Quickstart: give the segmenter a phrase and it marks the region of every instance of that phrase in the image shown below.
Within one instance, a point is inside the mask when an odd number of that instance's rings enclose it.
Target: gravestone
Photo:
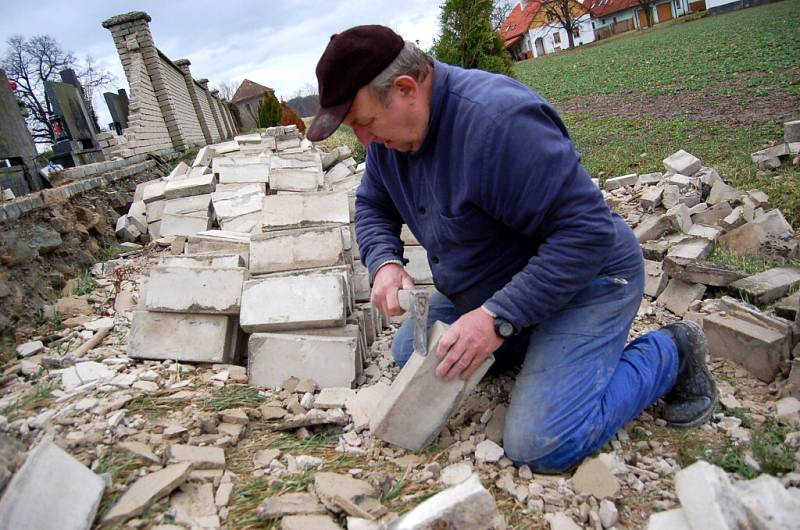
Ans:
[[[113,121],[108,125],[115,130],[117,135],[121,135],[123,130],[128,127],[129,105],[129,101],[125,89],[120,89],[117,94],[106,92],[103,94],[111,116]]]
[[[51,119],[56,135],[56,142],[53,146],[53,154],[51,161],[62,164],[66,168],[96,162],[103,161],[104,157],[95,136],[95,128],[80,89],[68,83],[45,81],[45,93],[53,109],[53,115]],[[68,79],[72,78],[67,74]]]
[[[37,151],[4,71],[0,69],[0,188],[10,188],[16,196],[21,196],[33,191],[38,191],[43,187],[36,163]]]

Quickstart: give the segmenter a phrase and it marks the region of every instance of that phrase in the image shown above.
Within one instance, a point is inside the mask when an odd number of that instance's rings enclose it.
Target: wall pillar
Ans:
[[[211,134],[199,101],[195,85],[190,70],[190,61],[187,59],[177,59],[174,63],[182,72],[193,107],[201,127],[206,144],[212,144],[214,141]]]
[[[232,129],[227,116],[225,112],[225,106],[222,101],[219,94],[219,90],[213,90],[211,93],[219,110],[221,118],[224,123],[226,129],[228,133],[229,138],[233,137],[233,129]]]
[[[214,100],[208,88],[208,79],[202,79],[196,81],[202,88],[209,105],[214,121],[221,136],[226,137],[226,129],[223,124],[219,115],[218,109],[215,105]]]

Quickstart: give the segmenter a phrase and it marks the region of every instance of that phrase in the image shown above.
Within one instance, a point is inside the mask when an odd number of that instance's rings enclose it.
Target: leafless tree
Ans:
[[[513,9],[516,3],[508,0],[494,0],[493,10],[490,16],[492,27],[495,31],[499,31],[505,21]]]
[[[546,18],[548,27],[564,29],[568,37],[569,48],[574,48],[574,35],[580,27],[579,17],[585,12],[585,8],[575,0],[542,0],[541,11]]]
[[[227,82],[223,82],[217,83],[216,89],[218,90],[221,97],[226,101],[230,101],[235,93],[239,85],[234,81],[229,81]]]
[[[655,0],[637,0],[637,4],[645,14],[646,19],[648,28],[652,28],[653,22],[652,8],[655,4]],[[640,23],[641,21],[641,15],[640,17]]]
[[[49,120],[53,111],[52,105],[45,96],[44,86],[46,81],[56,80],[59,72],[66,68],[73,68],[84,89],[87,101],[91,107],[92,98],[98,90],[111,84],[114,80],[114,75],[99,69],[91,57],[87,57],[85,63],[81,65],[70,51],[63,50],[58,42],[50,35],[36,35],[27,40],[21,35],[13,35],[7,41],[6,53],[0,61],[0,65],[6,72],[9,79],[17,83],[16,95],[23,103],[27,111],[27,122],[34,141],[38,143],[51,143],[55,136]]]

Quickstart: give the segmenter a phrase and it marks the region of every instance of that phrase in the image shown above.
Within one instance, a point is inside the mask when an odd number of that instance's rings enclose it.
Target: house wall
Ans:
[[[569,48],[569,42],[567,31],[559,27],[553,27],[549,25],[544,25],[537,27],[533,27],[526,33],[530,41],[534,57],[541,57],[540,51],[536,46],[537,39],[542,38],[544,49],[544,54],[550,54],[556,51]],[[575,47],[595,41],[595,32],[592,27],[590,15],[588,13],[579,17],[579,34],[574,39]],[[557,35],[559,35],[560,40],[560,44],[556,43]]]
[[[244,131],[258,127],[258,113],[257,109],[261,98],[259,97],[242,100],[236,103],[242,123],[242,128]]]
[[[141,153],[167,153],[185,150],[192,146],[207,143],[206,129],[210,129],[199,100],[205,98],[208,104],[216,100],[205,87],[201,93],[196,93],[197,101],[193,100],[186,78],[187,73],[156,48],[149,26],[150,16],[143,12],[132,12],[109,18],[101,24],[110,31],[130,86],[129,123],[121,136],[115,138],[107,153],[108,157],[126,158]],[[232,134],[226,134],[225,138],[231,138]]]

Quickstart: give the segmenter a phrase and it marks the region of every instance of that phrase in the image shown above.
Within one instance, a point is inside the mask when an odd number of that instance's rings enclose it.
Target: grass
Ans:
[[[110,244],[106,245],[103,245],[99,253],[98,260],[102,262],[111,260],[115,258],[124,252],[124,249],[116,244]]]
[[[768,102],[782,103],[785,98],[800,95],[800,36],[792,15],[800,8],[800,0],[787,0],[782,2],[653,30],[631,33],[629,37],[517,64],[516,76],[558,107],[567,106],[574,98],[619,95],[618,107],[606,103],[601,112],[590,105],[591,113],[562,113],[563,117],[587,168],[595,176],[613,176],[634,172],[664,171],[661,160],[681,148],[698,156],[705,164],[715,167],[733,185],[743,190],[758,188],[767,193],[773,206],[781,208],[790,223],[800,228],[800,179],[797,169],[785,164],[771,174],[760,174],[750,159],[750,154],[783,137],[781,120],[765,118],[749,125],[723,116],[697,116],[693,111],[684,111],[683,99],[693,97],[710,102],[722,97],[733,98],[745,108]],[[632,96],[646,102],[664,94],[675,98],[671,117],[654,119],[645,111],[642,116],[632,118],[621,97]]]
[[[219,412],[226,409],[243,407],[244,408],[252,408],[257,407],[266,400],[264,397],[259,395],[257,388],[244,385],[226,385],[226,386],[214,389],[211,394],[211,397],[203,403],[202,408],[206,410]]]
[[[364,147],[357,139],[353,131],[349,126],[342,124],[331,136],[319,142],[315,142],[315,145],[321,146],[328,151],[340,146],[346,146],[350,148],[353,154],[354,159],[359,163],[364,161],[366,156],[366,151]],[[313,118],[304,118],[305,125],[310,126]]]
[[[725,83],[733,76],[745,78],[744,86],[734,93],[746,97],[756,97],[758,90],[769,90],[792,83],[795,94],[800,87],[796,76],[788,75],[786,70],[800,65],[800,37],[794,16],[800,6],[796,0],[790,0],[758,8],[748,9],[725,15],[708,17],[684,24],[632,33],[630,38],[520,63],[516,69],[517,78],[533,87],[552,102],[559,104],[577,96],[596,94],[617,94],[634,91],[649,95],[674,94],[693,92]]]
[[[76,285],[72,294],[80,296],[91,294],[94,290],[95,284],[90,271],[86,268],[76,276]]]
[[[741,256],[721,247],[716,247],[706,260],[721,264],[734,267],[747,274],[751,275],[759,273],[775,267],[792,266],[800,266],[800,261],[796,260],[782,261],[773,260],[766,257],[757,257]]]
[[[48,405],[52,400],[52,392],[58,388],[57,384],[40,384],[11,405],[0,409],[0,415],[6,416],[10,422],[19,418],[29,416],[38,408]]]

